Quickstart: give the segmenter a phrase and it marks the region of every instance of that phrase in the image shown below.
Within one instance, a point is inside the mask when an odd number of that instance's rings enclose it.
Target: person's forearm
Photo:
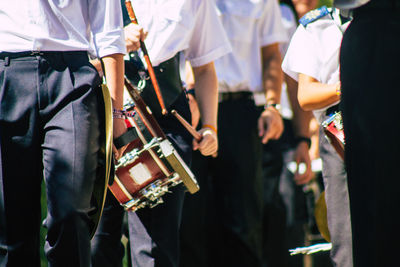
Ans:
[[[103,72],[100,60],[97,58],[90,60],[90,63],[95,67],[98,72],[100,76],[103,76]]]
[[[338,90],[339,84],[324,84],[319,82],[315,79],[309,76],[303,74],[299,74],[299,79],[298,100],[301,107],[305,110],[312,110],[324,108],[340,100],[340,95],[338,95]]]
[[[262,53],[263,61],[262,65],[263,73],[263,86],[265,94],[266,99],[266,103],[273,104],[279,104],[281,97],[281,90],[283,79],[283,73],[281,67],[281,57],[278,44],[273,44],[266,47],[262,48]]]
[[[191,89],[195,88],[195,84],[193,70],[191,66],[189,61],[186,61],[185,66],[185,81],[187,88],[187,89]]]
[[[123,101],[124,79],[124,69],[123,54],[112,54],[102,58],[104,63],[107,85],[110,92],[111,97],[113,106],[113,108],[118,109],[122,109],[123,105]]]
[[[285,78],[289,100],[292,108],[293,114],[293,118],[292,123],[295,135],[309,138],[311,136],[310,132],[309,127],[310,122],[313,115],[311,111],[305,111],[300,107],[297,96],[298,87],[298,83],[293,79],[287,75],[285,75]]]
[[[211,125],[217,128],[217,122],[218,100],[218,84],[217,77],[215,72],[214,63],[210,63],[199,67],[193,67],[193,70],[195,82],[195,92],[201,116],[202,123]]]

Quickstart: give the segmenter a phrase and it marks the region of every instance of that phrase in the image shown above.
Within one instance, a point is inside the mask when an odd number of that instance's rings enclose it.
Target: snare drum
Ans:
[[[323,128],[326,136],[336,151],[343,160],[344,158],[344,150],[345,140],[343,128],[342,117],[340,112],[336,112],[332,114],[331,114],[329,118],[322,123]]]
[[[181,158],[156,121],[139,95],[134,92],[133,102],[126,104],[125,109],[134,113],[132,117],[127,118],[128,125],[131,126],[125,136],[128,136],[128,146],[124,154],[115,164],[115,175],[113,183],[109,185],[109,189],[120,203],[126,210],[135,211],[140,208],[147,207],[153,207],[163,202],[162,197],[165,193],[169,192],[169,188],[177,185],[183,182],[189,192],[193,194],[199,190],[198,184],[192,172]]]

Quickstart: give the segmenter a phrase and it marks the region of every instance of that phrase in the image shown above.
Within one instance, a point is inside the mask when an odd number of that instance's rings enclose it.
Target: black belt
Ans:
[[[47,55],[57,55],[61,53],[70,54],[78,54],[87,55],[87,51],[23,51],[21,52],[0,52],[0,59],[4,60],[5,58],[12,59],[26,57],[46,56]]]
[[[234,101],[246,99],[253,99],[253,93],[248,91],[242,91],[238,92],[227,92],[219,93],[219,99],[218,97],[219,102],[232,101]]]
[[[42,55],[43,52],[35,51],[25,51],[21,52],[0,52],[0,59],[10,58],[11,59],[15,58],[26,57]]]

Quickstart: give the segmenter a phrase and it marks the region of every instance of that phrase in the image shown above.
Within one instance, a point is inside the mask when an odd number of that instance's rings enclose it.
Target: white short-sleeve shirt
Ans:
[[[287,4],[281,3],[280,7],[282,15],[282,22],[285,30],[289,39],[293,35],[296,30],[297,26],[296,16],[295,16],[294,12]],[[283,118],[288,119],[293,119],[293,113],[289,99],[287,90],[287,86],[285,82],[282,83],[281,102],[281,114]],[[288,48],[289,43],[290,42],[280,43],[280,51],[283,58]],[[265,96],[262,97],[263,101],[262,104],[265,105]]]
[[[277,0],[243,0],[239,1],[227,0],[216,0],[219,15],[229,38],[233,51],[214,62],[215,63],[219,84],[219,92],[225,92],[248,91],[259,92],[263,91],[262,80],[262,62],[261,48],[268,45],[287,41],[287,36],[282,24],[281,14]],[[218,36],[213,37],[218,39]]]
[[[224,30],[215,10],[215,4],[213,0],[150,0],[146,1],[132,1],[132,3],[139,25],[149,32],[145,42],[152,64],[155,66],[171,58],[181,50],[194,68],[209,63],[231,51],[230,45]]]
[[[280,45],[280,51],[283,58],[285,56],[288,47],[290,38],[292,37],[297,28],[297,24],[296,17],[293,10],[286,4],[282,3],[281,2],[280,7],[280,8],[282,16],[282,23],[289,39],[288,42],[282,43]]]
[[[299,72],[314,78],[318,81],[325,84],[333,84],[339,81],[339,52],[343,33],[349,23],[341,24],[338,9],[333,10],[329,9],[329,13],[322,17],[314,21],[309,23],[305,26],[299,25],[291,40],[282,64],[282,68],[284,72],[297,81],[298,81]],[[319,122],[322,122],[322,115],[328,108],[338,103],[335,103],[322,109],[314,110],[314,114]]]
[[[22,0],[10,1],[0,0],[0,51],[13,52],[29,51],[33,50],[38,51],[75,51],[79,50],[88,51],[92,50],[92,40],[96,51],[95,53],[100,57],[116,53],[126,53],[122,19],[121,6],[119,1],[101,0],[91,0],[87,1],[79,0]]]

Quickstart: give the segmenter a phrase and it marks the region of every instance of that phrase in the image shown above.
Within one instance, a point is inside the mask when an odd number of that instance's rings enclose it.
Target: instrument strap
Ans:
[[[116,148],[119,149],[128,144],[139,137],[135,129],[135,127],[131,127],[133,128],[129,128],[128,131],[123,134],[117,138],[113,141]]]

